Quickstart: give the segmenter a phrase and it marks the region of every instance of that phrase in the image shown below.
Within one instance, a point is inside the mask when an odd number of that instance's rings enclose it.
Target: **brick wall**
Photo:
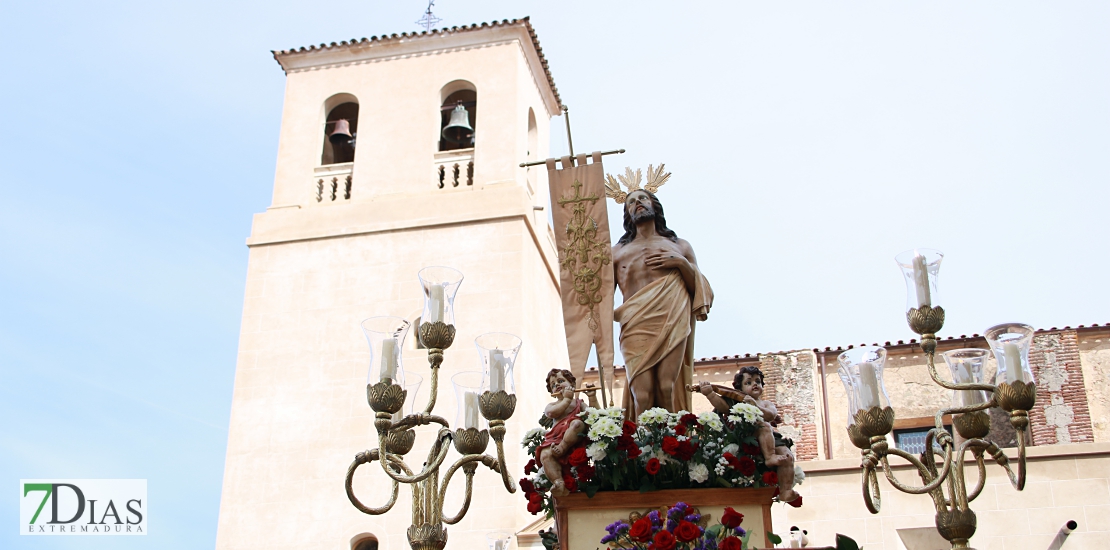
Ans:
[[[1043,331],[1035,335],[1030,353],[1030,363],[1037,385],[1037,403],[1029,414],[1034,445],[1047,445],[1090,442],[1094,441],[1092,426],[1079,354],[1078,337],[1075,330],[1066,329],[1061,331]]]
[[[794,440],[796,457],[800,461],[813,460],[818,458],[816,396],[814,385],[814,374],[818,369],[816,355],[810,350],[776,354],[763,354],[759,356],[760,368],[764,373],[765,381],[764,398],[774,402],[783,420],[777,429],[781,434]]]

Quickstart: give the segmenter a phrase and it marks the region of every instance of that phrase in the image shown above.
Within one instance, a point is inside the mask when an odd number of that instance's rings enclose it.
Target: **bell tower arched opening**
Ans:
[[[321,160],[321,165],[339,164],[353,162],[356,143],[358,124],[359,106],[357,98],[349,94],[337,94],[326,101],[324,105],[326,114],[322,135],[323,145]]]
[[[441,90],[441,117],[439,129],[439,151],[446,151],[473,148],[477,122],[477,101],[476,87],[470,82],[463,80],[456,80],[444,86]]]

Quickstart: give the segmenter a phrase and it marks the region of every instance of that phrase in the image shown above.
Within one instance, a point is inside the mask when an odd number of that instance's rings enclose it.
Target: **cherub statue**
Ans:
[[[779,500],[799,507],[801,496],[793,490],[795,474],[794,467],[793,441],[773,429],[771,422],[777,422],[778,412],[773,402],[759,399],[763,395],[764,375],[758,367],[748,366],[743,368],[734,376],[733,387],[739,390],[742,400],[720,395],[715,390],[713,385],[703,381],[697,388],[713,405],[715,410],[726,414],[734,404],[741,402],[755,406],[762,411],[764,422],[756,434],[766,465],[777,469],[779,488]]]
[[[568,370],[551,369],[546,378],[547,389],[556,400],[545,408],[544,415],[555,422],[536,451],[537,461],[542,465],[545,475],[552,482],[551,495],[556,496],[565,496],[569,493],[563,480],[563,470],[573,448],[586,444],[581,435],[586,429],[586,425],[578,416],[584,409],[583,402],[575,397],[576,377]]]

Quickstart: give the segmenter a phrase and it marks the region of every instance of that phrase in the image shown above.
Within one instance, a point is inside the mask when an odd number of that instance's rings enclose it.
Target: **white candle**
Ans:
[[[879,386],[877,377],[875,364],[870,362],[864,362],[859,365],[860,379],[860,396],[862,408],[867,409],[873,407],[878,407],[880,403],[879,398]]]
[[[505,389],[505,382],[506,360],[501,350],[490,350],[490,392],[497,392]]]
[[[479,425],[479,397],[477,393],[467,391],[464,395],[464,429],[471,428],[477,429]]]
[[[1023,371],[1021,367],[1021,354],[1019,346],[1014,343],[1005,343],[1003,347],[1006,373],[1005,378],[1006,382],[1012,384],[1017,381],[1024,381]]]
[[[931,299],[928,275],[925,257],[915,251],[915,255],[912,262],[918,308],[931,306]]]
[[[396,348],[396,341],[391,338],[383,340],[382,347],[382,355],[380,365],[380,380],[384,381],[388,379],[395,382],[397,365]]]
[[[430,314],[429,322],[442,322],[444,313],[444,285],[438,284],[433,284],[430,288],[429,306]]]

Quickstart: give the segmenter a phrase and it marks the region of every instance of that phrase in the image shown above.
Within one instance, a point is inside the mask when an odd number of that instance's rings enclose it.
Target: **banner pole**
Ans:
[[[542,160],[540,161],[536,161],[524,163],[519,164],[519,167],[525,167],[541,165],[545,164],[547,160]],[[615,154],[622,154],[627,151],[624,149],[620,149],[616,150],[612,150],[599,153],[603,156]]]
[[[565,104],[563,107],[563,112],[567,130],[568,142],[569,153],[570,157],[574,158],[574,153],[573,144],[571,136],[571,131],[569,117],[569,109]]]

